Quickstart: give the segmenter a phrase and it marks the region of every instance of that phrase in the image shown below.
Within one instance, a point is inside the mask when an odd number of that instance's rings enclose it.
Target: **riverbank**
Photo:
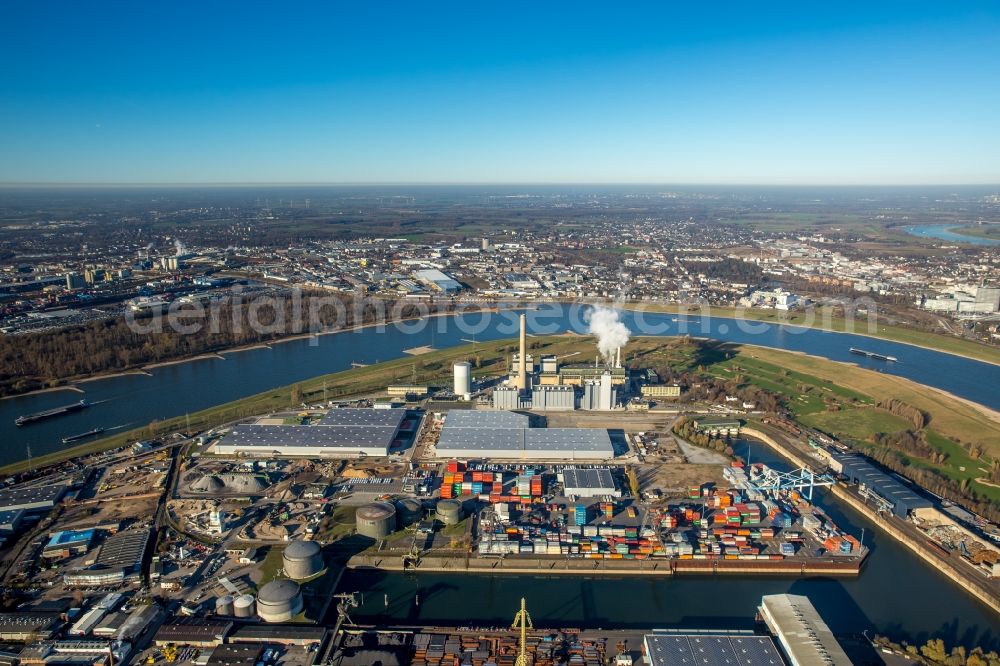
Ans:
[[[1000,598],[973,578],[974,572],[959,570],[951,557],[944,557],[929,545],[929,540],[920,538],[903,529],[898,518],[882,516],[868,505],[845,485],[838,483],[830,488],[833,495],[872,522],[883,531],[916,555],[927,564],[947,576],[952,582],[984,604],[996,613],[1000,615]],[[801,452],[779,442],[777,437],[763,431],[752,428],[744,428],[741,434],[763,442],[788,461],[799,467],[815,467],[816,462]]]
[[[719,306],[708,306],[639,302],[620,303],[620,306],[633,313],[670,314],[737,321],[744,320],[797,328],[843,334],[852,334],[868,338],[888,341],[986,363],[1000,367],[1000,348],[942,335],[893,326],[880,326],[876,333],[865,332],[868,326],[867,321],[848,322],[842,318],[812,317],[802,313]],[[408,324],[427,319],[458,316],[452,310],[386,322],[374,322],[338,329],[290,335],[251,344],[207,350],[188,356],[90,375],[66,378],[61,387],[145,372],[155,368],[218,357],[323,336],[354,332],[373,327]],[[555,305],[570,306],[570,302],[554,300],[511,304],[511,309],[535,309],[543,305]],[[483,307],[474,309],[463,309],[462,313],[474,314],[483,312],[498,313],[497,307]],[[24,392],[4,396],[30,395],[35,392]]]
[[[737,320],[741,319],[790,327],[823,331],[842,334],[850,334],[873,339],[884,340],[979,361],[1000,367],[1000,348],[944,335],[895,326],[879,326],[877,333],[866,332],[868,325],[867,320],[851,321],[837,317],[810,317],[803,313],[722,306],[679,305],[648,303],[622,303],[623,309],[640,312],[675,314],[693,317],[720,318]]]
[[[675,576],[688,575],[791,576],[809,576],[813,575],[857,577],[865,558],[852,558],[841,561],[793,559],[756,561],[715,559],[691,560],[668,559],[628,560],[601,559],[533,558],[519,557],[506,559],[470,557],[423,557],[416,567],[404,567],[401,558],[377,554],[371,555],[362,553],[351,558],[346,565],[351,569],[418,573],[505,574],[589,576]]]

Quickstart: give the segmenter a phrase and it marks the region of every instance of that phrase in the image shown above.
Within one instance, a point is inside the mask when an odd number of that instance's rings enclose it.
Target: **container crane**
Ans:
[[[521,597],[520,610],[516,613],[512,625],[512,629],[519,629],[520,634],[519,639],[519,648],[518,655],[515,662],[515,666],[532,666],[532,662],[527,653],[526,640],[526,633],[528,629],[533,629],[532,621],[526,609],[526,603],[525,598]]]

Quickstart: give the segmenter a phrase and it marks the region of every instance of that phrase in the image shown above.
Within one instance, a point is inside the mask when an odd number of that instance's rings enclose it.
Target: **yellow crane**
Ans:
[[[520,610],[516,614],[511,628],[520,630],[519,645],[519,650],[517,658],[515,662],[515,666],[532,666],[531,661],[527,653],[526,644],[526,633],[528,629],[533,629],[532,621],[526,609],[526,605],[525,598],[521,598]]]

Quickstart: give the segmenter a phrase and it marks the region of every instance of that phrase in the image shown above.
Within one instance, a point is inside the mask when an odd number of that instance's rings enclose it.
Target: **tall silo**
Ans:
[[[471,392],[471,364],[467,362],[458,362],[453,365],[454,385],[454,392],[456,396],[463,397],[468,396]]]

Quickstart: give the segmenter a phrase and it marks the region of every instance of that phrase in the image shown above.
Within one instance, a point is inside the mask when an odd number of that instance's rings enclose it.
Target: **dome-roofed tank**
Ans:
[[[225,595],[217,598],[215,606],[215,614],[222,616],[234,616],[234,597],[231,595]]]
[[[462,517],[462,505],[460,501],[452,499],[443,499],[438,501],[436,508],[436,516],[439,521],[446,525],[454,525],[461,521]]]
[[[244,618],[248,618],[253,616],[255,612],[255,600],[253,596],[249,594],[244,594],[237,597],[236,598],[233,603],[235,617]]]
[[[257,599],[257,614],[264,620],[268,622],[284,622],[290,620],[303,609],[303,604],[300,585],[292,580],[284,579],[276,579],[266,584],[260,588]]]
[[[378,540],[384,539],[396,529],[396,512],[394,507],[390,504],[382,502],[376,502],[357,508],[356,517],[357,533]]]
[[[411,498],[406,498],[401,500],[397,503],[398,515],[399,519],[403,525],[409,525],[418,522],[423,518],[424,514],[423,504],[419,499]]]
[[[284,574],[291,579],[300,580],[311,578],[322,572],[325,567],[320,545],[313,541],[296,540],[289,543],[282,555]]]

